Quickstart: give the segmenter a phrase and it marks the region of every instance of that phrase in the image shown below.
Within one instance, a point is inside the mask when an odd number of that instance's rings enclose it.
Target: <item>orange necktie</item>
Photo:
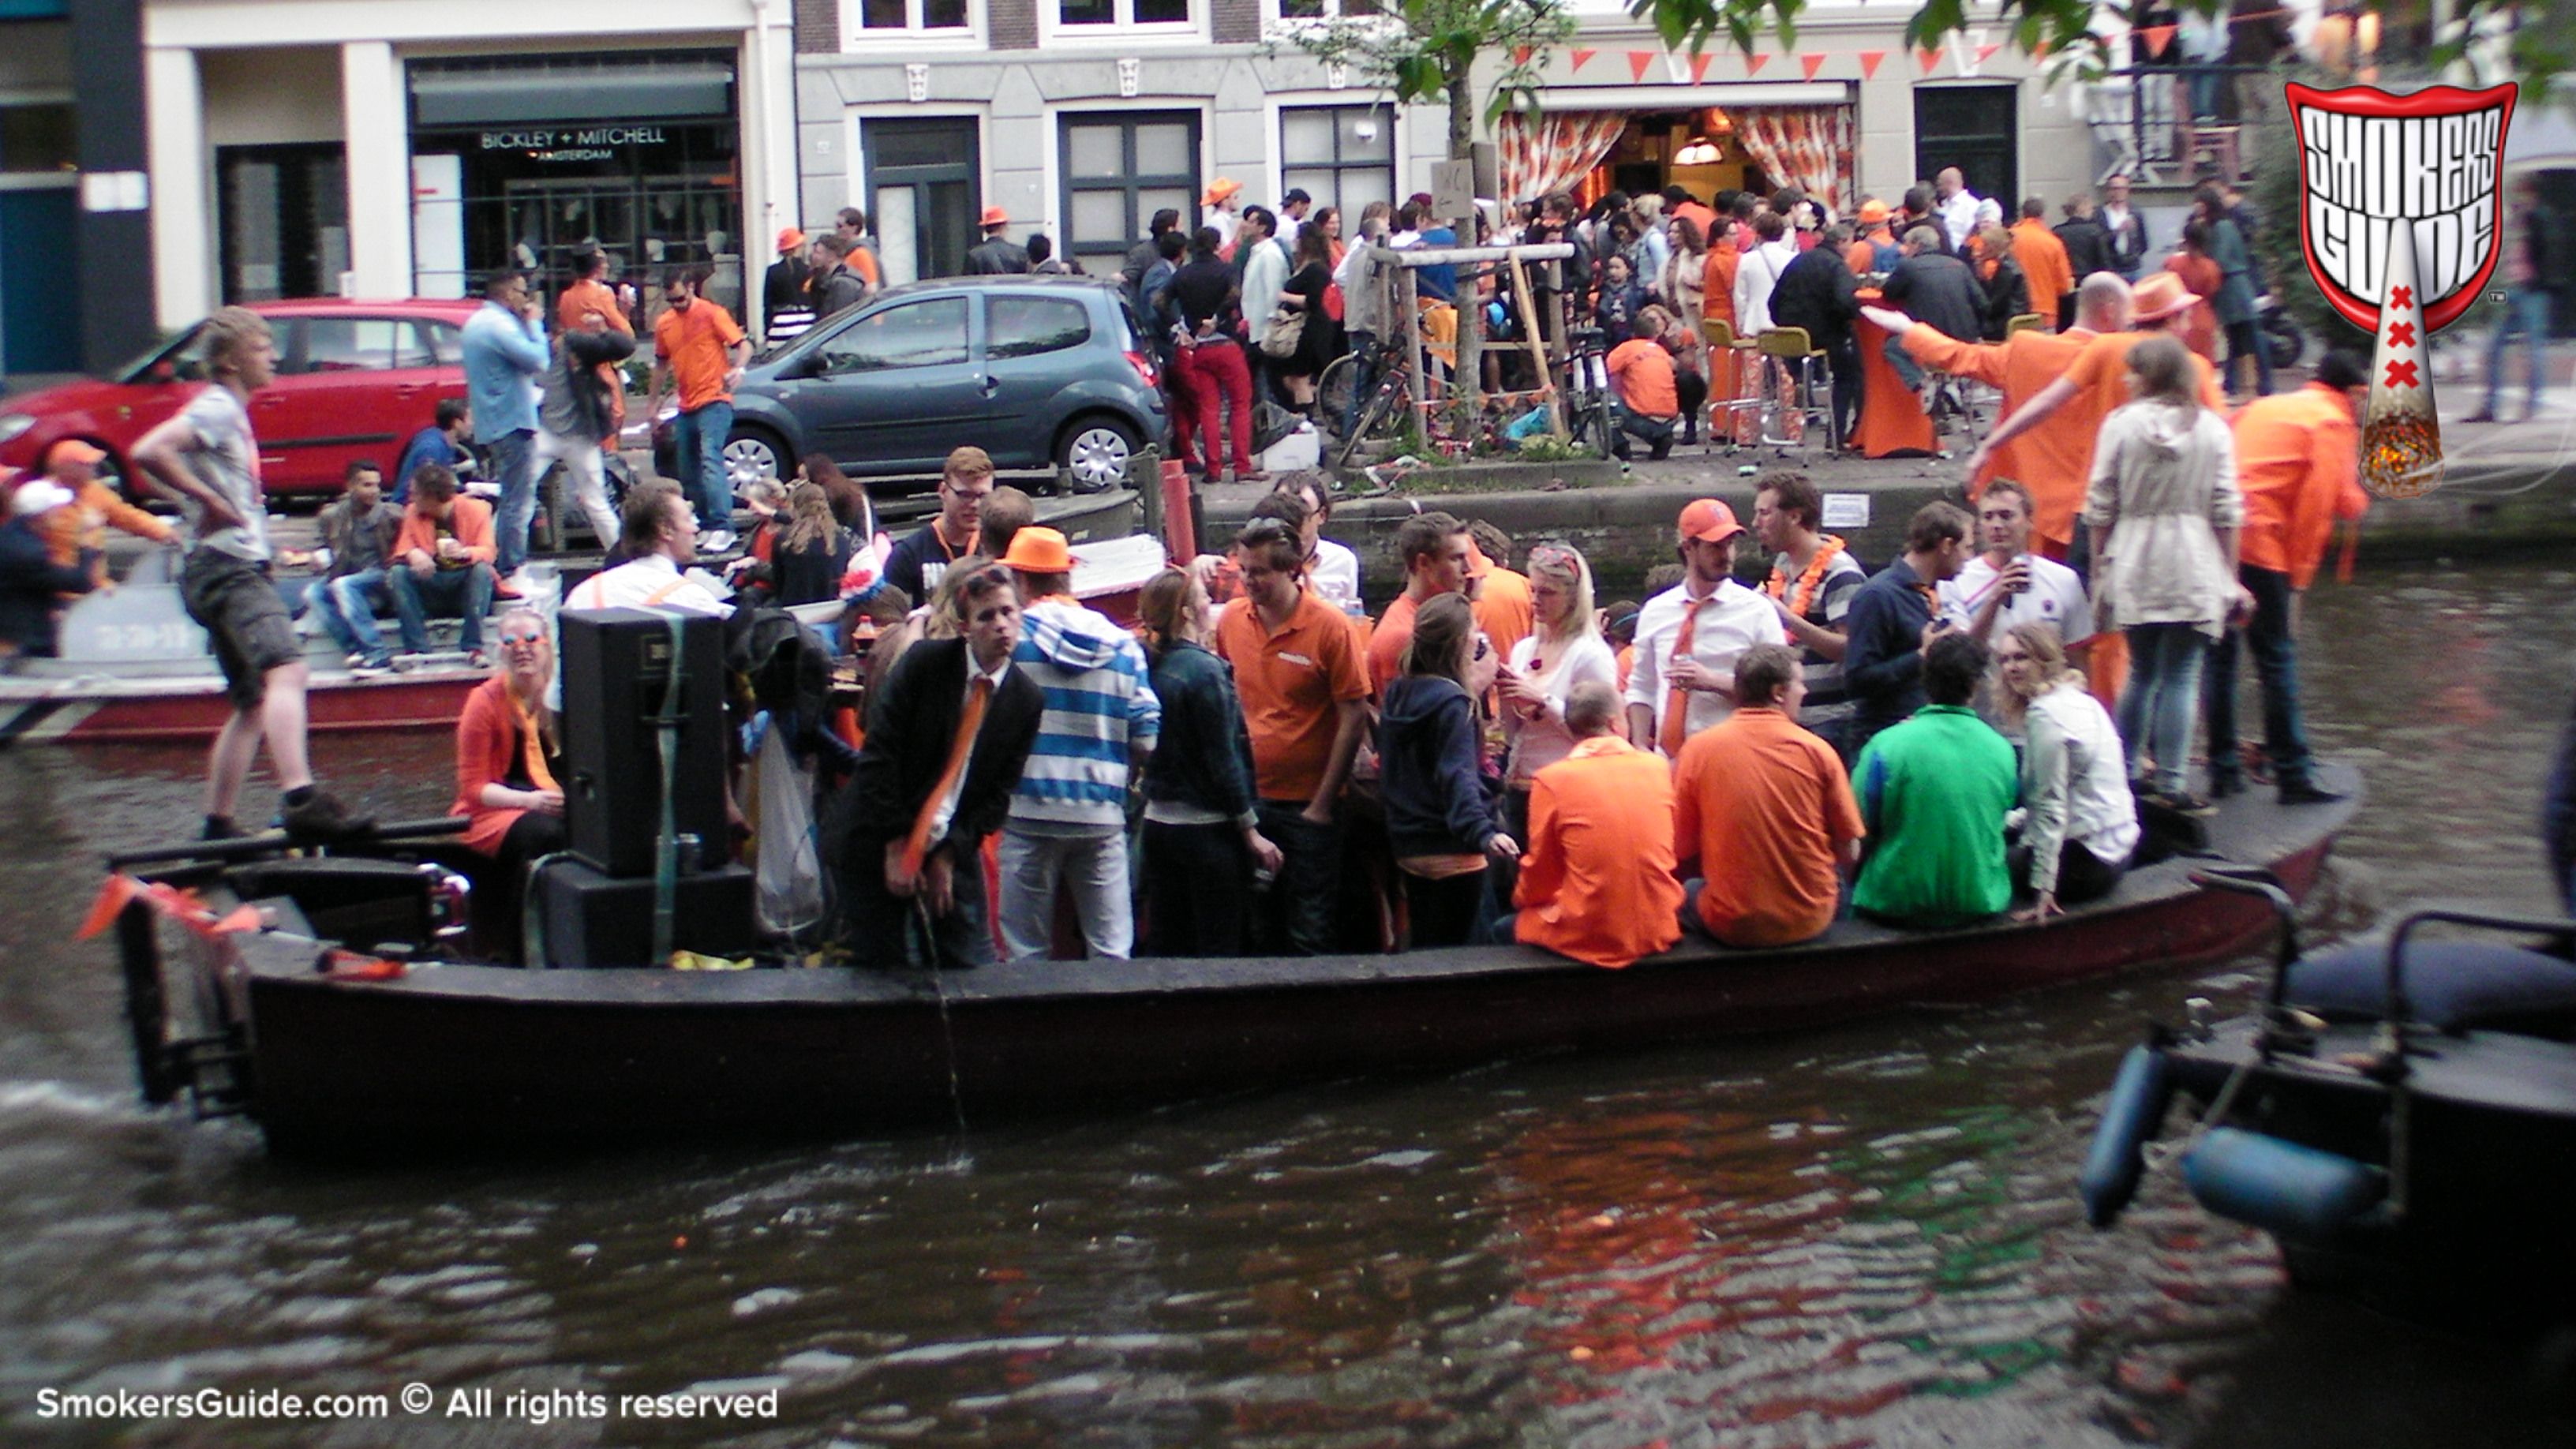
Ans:
[[[974,680],[949,757],[936,785],[922,806],[907,838],[901,860],[906,875],[919,875],[940,806],[964,770],[993,689],[991,679],[980,676]]]
[[[1669,689],[1665,714],[1659,733],[1659,746],[1668,757],[1676,759],[1687,737],[1688,690],[1676,686]],[[1692,601],[1685,595],[1685,618],[1678,632],[1672,654],[1673,658],[1689,657],[1695,638],[1696,617],[1702,601]]]

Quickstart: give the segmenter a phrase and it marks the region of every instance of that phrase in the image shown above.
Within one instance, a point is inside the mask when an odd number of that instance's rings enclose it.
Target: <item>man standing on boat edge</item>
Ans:
[[[372,825],[314,786],[307,757],[306,714],[307,664],[287,610],[269,574],[272,560],[258,450],[247,409],[249,397],[274,379],[275,343],[266,321],[243,307],[225,307],[204,326],[204,366],[210,382],[180,413],[151,430],[132,450],[133,463],[154,483],[182,500],[190,508],[192,541],[181,571],[181,596],[189,616],[204,627],[223,673],[232,709],[210,753],[204,829],[207,840],[242,835],[234,819],[241,791],[263,739],[281,790],[281,823],[294,835],[325,839],[362,832]]]

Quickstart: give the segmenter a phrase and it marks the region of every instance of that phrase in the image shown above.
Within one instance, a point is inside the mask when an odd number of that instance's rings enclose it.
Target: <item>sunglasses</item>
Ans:
[[[537,644],[545,642],[545,635],[541,633],[504,633],[499,636],[499,642],[505,647]]]

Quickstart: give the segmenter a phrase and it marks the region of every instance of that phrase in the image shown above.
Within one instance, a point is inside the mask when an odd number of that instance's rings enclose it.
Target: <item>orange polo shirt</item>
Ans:
[[[732,401],[732,394],[724,381],[731,368],[729,349],[746,339],[725,308],[701,297],[685,310],[667,309],[655,323],[655,354],[673,373],[680,409],[692,412],[718,401]]]
[[[1981,493],[1985,482],[1998,476],[2018,480],[2033,490],[2035,535],[2058,545],[2055,557],[2063,557],[2087,487],[2091,448],[2099,419],[2079,427],[2069,416],[2081,410],[2073,401],[2039,427],[1995,450],[1986,469],[1972,480],[1972,495]],[[1985,382],[2002,390],[2001,415],[2009,415],[2062,374],[2096,334],[2078,327],[2063,333],[2019,332],[1996,344],[1958,341],[1920,323],[1906,332],[1903,344],[1908,354],[1927,367]]]
[[[1367,698],[1369,692],[1346,617],[1312,592],[1301,590],[1299,602],[1284,626],[1274,631],[1266,626],[1248,597],[1227,603],[1215,629],[1214,651],[1231,663],[1254,758],[1257,794],[1265,801],[1310,801],[1323,780],[1338,727],[1338,704]]]
[[[1496,657],[1508,659],[1513,647],[1534,630],[1534,603],[1527,576],[1498,566],[1485,576],[1471,609],[1477,625],[1488,636]]]
[[[1677,914],[1683,898],[1672,855],[1673,781],[1662,759],[1611,735],[1578,742],[1567,758],[1537,772],[1530,795],[1529,848],[1522,856],[1514,899],[1517,940],[1597,966],[1615,969],[1671,946],[1681,933]]]
[[[2032,310],[2042,315],[2050,329],[2056,327],[2058,298],[2075,290],[2077,279],[2073,276],[2071,260],[2062,242],[2041,219],[2025,219],[2010,228],[2015,256],[2027,279]]]
[[[1702,921],[1719,941],[1738,948],[1784,945],[1817,937],[1832,924],[1838,895],[1837,850],[1866,832],[1847,774],[1834,749],[1773,707],[1747,707],[1689,739],[1674,767],[1674,851],[1684,862],[1695,858],[1706,882],[1699,903]]]
[[[608,326],[628,336],[633,336],[632,325],[619,305],[612,289],[597,280],[581,280],[571,284],[559,295],[557,312],[560,331],[579,330],[587,312],[594,311],[601,313]]]
[[[2358,482],[2358,427],[2348,396],[2325,384],[2311,383],[2296,391],[2255,399],[2239,412],[2233,423],[2239,484],[2244,496],[2245,519],[2239,542],[2244,564],[2288,574],[2295,590],[2312,584],[2337,519],[2361,517],[2369,501]]]
[[[2071,537],[2072,518],[2081,508],[2103,419],[2133,399],[2127,384],[2127,352],[2138,342],[2157,333],[2130,331],[2092,336],[2063,373],[2079,391],[2029,437],[2053,440],[2035,479],[2026,458],[2020,480],[2032,488],[2041,519],[2059,522],[2064,534],[2041,533],[2050,540]],[[2193,356],[2202,402],[2224,420],[2229,414],[2214,371],[2206,359]],[[2054,467],[2070,463],[2073,471],[2059,474]],[[1989,476],[2016,476],[1997,469]]]
[[[1401,673],[1402,655],[1409,644],[1419,604],[1408,592],[1397,597],[1380,617],[1368,642],[1366,656],[1367,681],[1371,697],[1381,697],[1386,686]]]
[[[1651,418],[1676,418],[1680,413],[1675,368],[1670,354],[1659,340],[1638,336],[1620,344],[1609,353],[1604,366],[1616,383],[1621,397],[1629,411]]]

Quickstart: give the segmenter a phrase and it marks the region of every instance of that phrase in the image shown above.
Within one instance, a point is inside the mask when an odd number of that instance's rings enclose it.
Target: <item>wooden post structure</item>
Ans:
[[[1551,429],[1555,437],[1563,439],[1568,436],[1563,414],[1561,394],[1551,374],[1546,340],[1541,333],[1529,285],[1529,277],[1519,256],[1510,259],[1515,301],[1536,367],[1536,376],[1546,400]]]

